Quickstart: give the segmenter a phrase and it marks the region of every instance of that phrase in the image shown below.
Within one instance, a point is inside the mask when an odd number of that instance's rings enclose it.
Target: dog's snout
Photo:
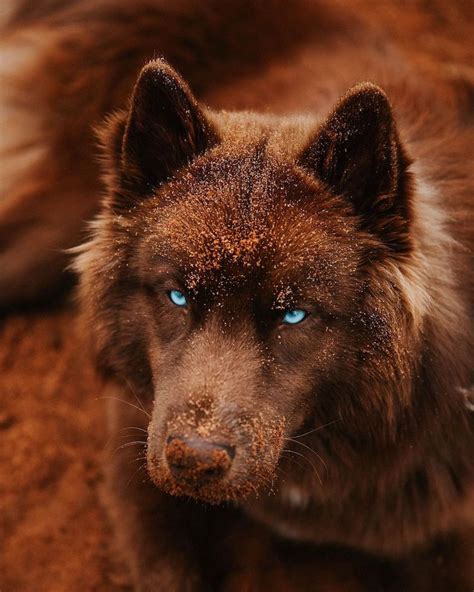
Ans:
[[[166,460],[170,470],[176,480],[191,482],[197,485],[202,485],[211,481],[215,481],[223,478],[230,468],[235,454],[235,449],[230,446],[215,443],[199,438],[187,438],[176,436],[169,436],[165,451]]]

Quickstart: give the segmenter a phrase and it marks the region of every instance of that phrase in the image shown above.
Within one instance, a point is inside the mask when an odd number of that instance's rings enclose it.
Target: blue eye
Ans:
[[[187,305],[187,299],[185,295],[180,291],[175,289],[168,292],[169,296],[169,297],[172,303],[180,307],[186,307]]]
[[[299,324],[306,318],[307,314],[304,310],[300,309],[296,309],[292,310],[286,311],[283,317],[283,323],[293,325]]]

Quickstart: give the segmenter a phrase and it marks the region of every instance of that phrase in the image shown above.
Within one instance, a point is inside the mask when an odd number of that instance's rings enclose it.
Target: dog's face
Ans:
[[[302,428],[340,416],[342,402],[334,399],[334,385],[355,387],[364,358],[370,358],[372,368],[400,347],[392,323],[404,318],[402,302],[396,295],[382,305],[373,290],[374,261],[383,253],[408,251],[406,203],[395,199],[402,191],[402,159],[385,96],[374,88],[363,87],[348,97],[311,141],[292,159],[283,159],[269,149],[266,140],[245,143],[241,138],[222,142],[175,73],[162,63],[148,66],[140,77],[126,124],[116,125],[114,191],[99,233],[80,263],[84,276],[82,293],[96,316],[101,363],[146,396],[153,408],[148,431],[148,466],[151,477],[163,490],[212,502],[243,498],[272,482],[287,438]],[[361,426],[378,402],[345,401]],[[364,150],[344,127],[353,125],[358,112],[364,140],[375,145]],[[351,191],[352,204],[343,194]]]
[[[156,200],[149,200],[132,224],[131,232],[139,237],[129,264],[129,273],[136,278],[143,315],[134,330],[148,337],[146,348],[152,371],[155,399],[148,451],[152,475],[164,486],[194,494],[196,485],[191,478],[176,485],[165,457],[174,451],[172,437],[194,441],[200,439],[228,446],[234,458],[225,479],[203,483],[198,495],[205,497],[234,496],[251,490],[271,477],[287,435],[303,423],[319,385],[330,377],[347,348],[346,321],[359,288],[356,278],[359,256],[352,240],[353,226],[322,188],[294,169],[282,170],[282,165],[254,151],[235,159],[217,156],[195,163],[184,177],[163,188]],[[222,169],[228,171],[225,183],[222,179]]]

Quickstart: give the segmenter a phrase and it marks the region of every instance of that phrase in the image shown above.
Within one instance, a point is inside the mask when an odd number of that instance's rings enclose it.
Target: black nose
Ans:
[[[177,480],[190,482],[196,485],[200,485],[223,478],[230,468],[235,454],[235,448],[228,446],[214,443],[198,438],[187,438],[170,436],[167,441],[165,452],[166,459],[171,472]]]

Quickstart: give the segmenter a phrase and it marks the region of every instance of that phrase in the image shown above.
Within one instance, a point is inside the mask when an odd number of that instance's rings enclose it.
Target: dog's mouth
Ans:
[[[161,446],[156,445],[158,438],[151,438],[148,450],[148,471],[152,480],[161,490],[172,495],[189,497],[212,504],[241,501],[258,494],[261,490],[271,490],[284,436],[284,420],[268,422],[254,420],[250,422],[252,429],[229,435],[229,431],[204,437],[198,435],[203,430],[181,430],[177,433],[167,434]]]

